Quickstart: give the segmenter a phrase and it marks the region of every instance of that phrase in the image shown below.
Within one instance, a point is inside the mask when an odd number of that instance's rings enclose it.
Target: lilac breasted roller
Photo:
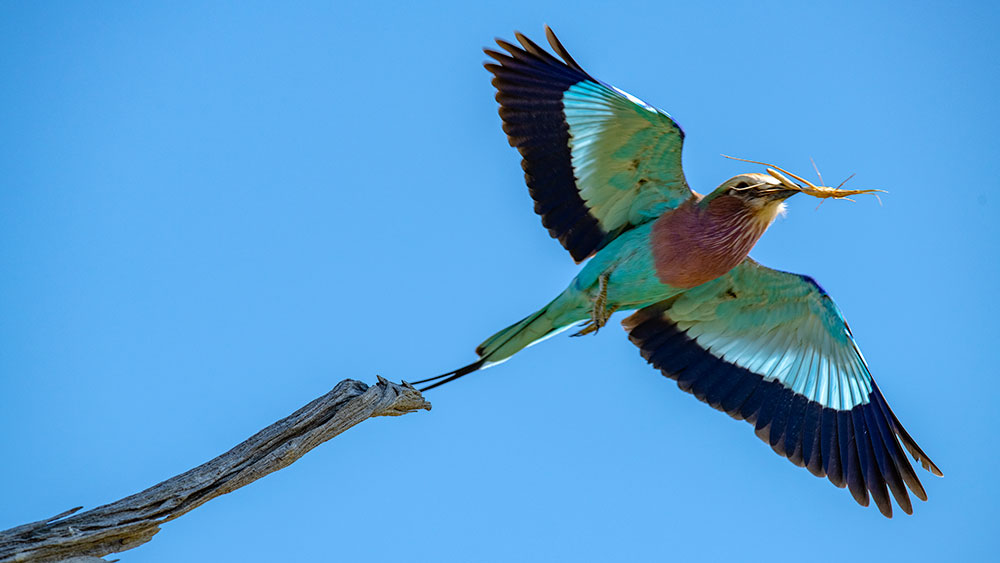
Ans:
[[[783,457],[840,487],[847,487],[859,504],[867,506],[870,494],[884,516],[891,517],[890,492],[905,513],[913,513],[906,487],[923,501],[927,496],[903,448],[933,474],[942,474],[901,425],[876,384],[839,308],[812,277],[769,269],[747,255],[783,208],[784,200],[798,193],[837,198],[872,190],[840,190],[812,184],[777,167],[733,177],[705,196],[689,189],[680,164],[684,133],[668,114],[587,74],[546,26],[547,39],[558,58],[517,32],[519,46],[497,39],[504,52],[486,49],[504,131],[522,156],[526,182],[544,226],[583,267],[562,293],[535,313],[486,339],[476,350],[479,360],[467,366],[417,383],[433,382],[426,390],[506,360],[525,347],[586,321],[579,335],[598,331],[615,310],[637,310],[622,323],[644,358],[684,390],[717,409],[753,424],[757,435]]]

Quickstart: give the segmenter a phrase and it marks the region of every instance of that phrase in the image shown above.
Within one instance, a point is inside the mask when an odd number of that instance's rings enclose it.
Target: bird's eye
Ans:
[[[746,190],[750,185],[745,182],[740,182],[731,187],[728,191],[734,194],[738,192]]]

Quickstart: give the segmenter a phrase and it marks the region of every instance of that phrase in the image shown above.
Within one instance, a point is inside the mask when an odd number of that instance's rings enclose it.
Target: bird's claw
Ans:
[[[618,307],[614,306],[608,309],[607,304],[607,288],[609,273],[604,273],[599,278],[599,291],[597,296],[595,296],[591,313],[591,320],[578,332],[572,335],[574,337],[582,336],[593,333],[597,333],[607,322],[611,315],[616,311]]]

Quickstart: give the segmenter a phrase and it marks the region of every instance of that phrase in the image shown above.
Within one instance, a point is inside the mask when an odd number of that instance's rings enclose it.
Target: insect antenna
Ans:
[[[817,166],[813,158],[811,157],[810,156],[810,161],[819,179],[821,185],[825,185],[825,181],[823,179],[822,175]]]

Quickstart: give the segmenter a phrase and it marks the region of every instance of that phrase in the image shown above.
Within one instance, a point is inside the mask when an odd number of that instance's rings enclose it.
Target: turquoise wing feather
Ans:
[[[683,132],[670,116],[623,91],[594,79],[575,62],[548,27],[547,38],[561,61],[519,33],[515,34],[522,47],[496,40],[506,53],[485,49],[485,53],[500,63],[486,63],[486,68],[493,74],[501,115],[510,144],[522,153],[526,182],[543,223],[579,263],[599,250],[622,232],[659,216],[692,196],[681,167]]]
[[[907,514],[913,511],[905,486],[923,501],[927,496],[899,442],[932,473],[942,474],[904,429],[886,403],[838,307],[815,281],[808,277],[774,270],[747,259],[728,274],[675,297],[642,309],[624,321],[631,340],[640,347],[643,356],[685,390],[714,407],[755,425],[756,433],[779,454],[842,487],[846,485],[860,504],[867,505],[869,492],[884,515],[891,516],[892,509],[886,487]]]

